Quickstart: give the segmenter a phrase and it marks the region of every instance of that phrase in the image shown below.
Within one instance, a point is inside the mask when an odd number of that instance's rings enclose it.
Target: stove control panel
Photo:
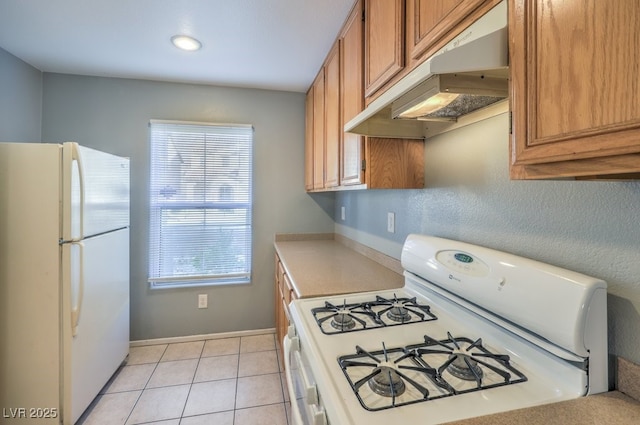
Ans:
[[[476,277],[485,277],[489,275],[489,267],[479,259],[471,254],[466,252],[455,250],[446,250],[437,252],[436,258],[439,262],[452,271]]]

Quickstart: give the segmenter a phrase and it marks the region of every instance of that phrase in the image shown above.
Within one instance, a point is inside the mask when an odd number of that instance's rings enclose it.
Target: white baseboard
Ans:
[[[162,338],[142,340],[130,341],[130,347],[134,347],[163,344],[189,342],[212,339],[219,339],[236,337],[260,335],[264,334],[275,333],[275,328],[267,328],[269,329],[252,330],[231,332],[211,334],[206,334],[186,336]]]

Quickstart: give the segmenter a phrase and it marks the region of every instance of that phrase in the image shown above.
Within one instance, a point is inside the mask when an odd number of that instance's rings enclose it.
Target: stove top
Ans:
[[[309,419],[324,408],[328,425],[349,424],[385,425],[402,421],[429,425],[570,399],[607,390],[606,283],[597,279],[514,255],[456,241],[422,235],[410,235],[403,246],[402,259],[406,286],[399,289],[293,300],[289,307],[293,326],[284,343],[292,367],[287,369],[292,404]]]
[[[429,305],[418,302],[417,298],[399,297],[393,293],[393,297],[387,298],[377,295],[363,301],[354,303],[347,303],[345,299],[342,304],[335,305],[328,301],[321,307],[312,308],[312,313],[322,332],[326,334],[334,334],[407,324],[437,320],[436,316],[432,313]]]
[[[382,350],[369,352],[359,346],[355,347],[356,354],[341,356],[338,361],[358,400],[365,409],[375,411],[405,405],[523,382],[528,378],[510,364],[510,357],[505,354],[493,353],[484,347],[481,339],[474,340],[464,337],[454,337],[449,332],[446,339],[437,340],[425,334],[423,343],[388,349],[382,342]]]

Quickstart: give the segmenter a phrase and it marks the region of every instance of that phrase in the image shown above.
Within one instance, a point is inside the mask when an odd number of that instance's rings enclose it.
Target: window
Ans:
[[[150,212],[149,281],[152,287],[239,283],[249,282],[251,274],[252,230],[252,165],[253,127],[246,125],[189,123],[151,120],[150,125],[151,162],[150,167]]]

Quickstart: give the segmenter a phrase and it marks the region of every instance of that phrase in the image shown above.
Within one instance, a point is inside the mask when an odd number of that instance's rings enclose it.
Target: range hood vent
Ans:
[[[466,118],[468,114],[476,115],[482,119],[487,118],[487,112],[479,113],[475,111],[489,110],[492,115],[506,111],[506,99],[508,95],[508,43],[506,2],[503,1],[491,10],[440,51],[412,71],[368,105],[366,109],[345,125],[344,131],[364,135],[382,137],[423,138],[451,128],[459,127],[463,121],[468,123],[478,121]]]
[[[391,108],[391,118],[396,119],[412,119],[438,121],[456,121],[459,117],[504,99],[508,96],[507,78],[486,76],[482,74],[477,75],[460,73],[461,74],[435,74],[393,102]]]

